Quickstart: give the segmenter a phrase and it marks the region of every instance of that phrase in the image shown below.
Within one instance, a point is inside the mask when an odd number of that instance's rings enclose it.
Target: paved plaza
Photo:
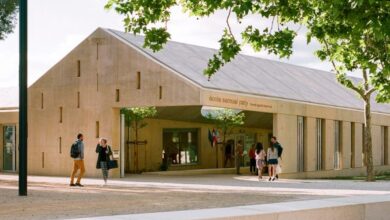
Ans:
[[[378,197],[390,195],[390,182],[380,181],[372,183],[361,181],[333,180],[302,180],[282,179],[276,182],[258,181],[256,176],[214,175],[176,176],[144,175],[132,175],[122,179],[117,179],[110,181],[108,186],[102,186],[102,179],[87,179],[83,180],[84,188],[72,188],[68,186],[69,178],[59,177],[51,177],[29,176],[29,197],[17,197],[17,175],[0,174],[0,219],[67,219],[119,215],[130,217],[134,214],[164,212],[186,210],[211,209],[218,208],[294,202],[316,201],[341,198]],[[152,219],[159,215],[146,214]]]

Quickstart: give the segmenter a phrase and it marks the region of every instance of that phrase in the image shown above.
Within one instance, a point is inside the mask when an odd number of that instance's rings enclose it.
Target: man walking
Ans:
[[[77,139],[71,148],[71,153],[70,151],[71,156],[74,160],[73,165],[73,170],[71,176],[70,186],[76,186],[83,187],[83,186],[80,181],[83,176],[85,172],[84,161],[83,162],[84,156],[84,149],[83,136],[81,133],[77,135]],[[80,170],[80,172],[77,179],[76,184],[74,184],[74,178],[78,170]]]
[[[276,148],[278,152],[278,165],[279,167],[281,162],[283,149],[280,143],[278,142],[276,137],[274,135],[271,139],[271,142],[275,149]],[[278,174],[279,174],[275,169],[274,171],[276,174],[276,179],[278,179]]]
[[[241,162],[243,154],[243,147],[242,142],[243,141],[239,140],[236,146],[235,153],[236,170],[236,174],[239,175],[241,174],[240,171]]]

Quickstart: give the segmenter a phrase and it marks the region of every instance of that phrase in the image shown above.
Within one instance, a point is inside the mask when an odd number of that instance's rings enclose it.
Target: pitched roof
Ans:
[[[354,91],[347,89],[336,81],[335,74],[328,72],[284,63],[240,54],[231,62],[227,64],[212,77],[210,81],[203,75],[203,71],[206,67],[208,61],[217,50],[214,49],[171,41],[167,43],[161,51],[154,53],[149,49],[143,47],[144,37],[109,29],[103,29],[142,51],[198,85],[205,88],[249,94],[261,96],[285,99],[317,104],[357,109],[363,109],[363,101],[357,97]],[[372,110],[376,112],[390,113],[390,104],[379,104],[372,101]]]
[[[18,108],[19,105],[18,100],[19,100],[18,95],[18,87],[3,87],[5,88],[0,88],[0,109],[11,109]]]

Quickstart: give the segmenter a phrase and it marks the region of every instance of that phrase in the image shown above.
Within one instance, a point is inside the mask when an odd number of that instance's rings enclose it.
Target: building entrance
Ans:
[[[241,141],[241,142],[243,146],[243,158],[241,161],[241,166],[249,166],[250,159],[248,155],[248,153],[250,149],[253,144],[256,144],[257,138],[255,133],[240,133],[236,134],[232,134],[227,137],[227,149],[225,149],[224,162],[225,160],[225,167],[234,167],[235,165],[234,160],[236,148],[238,142]],[[231,161],[230,162],[229,153],[233,156]]]
[[[3,170],[6,171],[16,171],[16,126],[14,125],[5,125],[7,126],[3,126],[3,138],[4,136],[3,143]]]

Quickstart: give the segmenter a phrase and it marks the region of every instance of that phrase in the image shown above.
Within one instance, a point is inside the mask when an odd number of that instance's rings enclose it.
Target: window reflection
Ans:
[[[194,164],[198,162],[198,129],[163,129],[163,143],[164,143],[162,156],[163,162],[170,164]]]

